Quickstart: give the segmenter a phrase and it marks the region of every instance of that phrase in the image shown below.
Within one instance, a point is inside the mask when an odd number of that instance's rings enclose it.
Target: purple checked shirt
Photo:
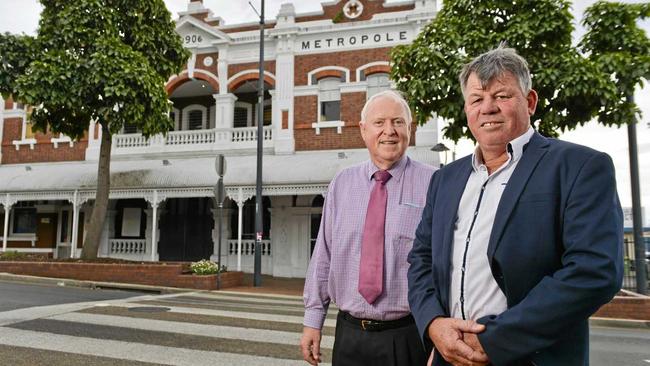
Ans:
[[[363,230],[369,198],[375,183],[371,176],[379,169],[370,161],[342,170],[330,183],[325,201],[319,233],[307,274],[304,291],[305,314],[304,325],[318,329],[322,328],[330,301],[336,303],[340,309],[358,318],[377,320],[394,320],[410,314],[407,296],[407,256],[412,246],[416,228],[420,221],[430,179],[435,169],[405,156],[388,171],[393,176],[386,184],[388,194],[386,211],[385,232],[384,290],[373,304],[368,304],[358,291],[359,265]]]

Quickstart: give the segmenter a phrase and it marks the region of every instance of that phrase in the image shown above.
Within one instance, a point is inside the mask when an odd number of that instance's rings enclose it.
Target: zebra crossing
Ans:
[[[192,292],[166,295],[148,295],[116,300],[48,306],[16,310],[0,313],[0,365],[24,366],[43,365],[193,365],[284,365],[305,365],[298,346],[302,330],[303,305],[301,297],[241,293],[237,292]],[[327,317],[323,331],[322,351],[326,366],[331,358],[336,312],[335,308]]]

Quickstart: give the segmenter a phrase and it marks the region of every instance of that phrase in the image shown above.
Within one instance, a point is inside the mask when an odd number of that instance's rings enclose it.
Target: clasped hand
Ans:
[[[454,365],[487,365],[489,360],[478,339],[477,335],[485,330],[485,326],[470,320],[464,320],[453,318],[448,318],[440,317],[433,320],[428,329],[428,335],[433,342],[436,350],[443,356],[443,358]]]

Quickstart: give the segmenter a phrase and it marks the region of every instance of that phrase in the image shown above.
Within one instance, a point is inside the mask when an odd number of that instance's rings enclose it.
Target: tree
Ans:
[[[627,4],[599,1],[586,10],[583,20],[587,32],[581,41],[580,46],[590,59],[604,71],[616,88],[616,97],[605,101],[598,112],[598,121],[603,124],[628,124],[628,133],[632,196],[634,238],[636,266],[636,291],[644,295],[647,291],[647,281],[644,269],[646,249],[642,237],[641,207],[636,132],[637,115],[641,116],[640,111],[634,102],[634,92],[637,86],[642,86],[644,80],[650,79],[650,40],[645,32],[637,26],[636,20],[650,17],[650,3],[640,4]]]
[[[18,98],[18,92],[16,89],[16,79],[23,74],[29,65],[35,58],[36,52],[34,38],[26,35],[14,35],[7,33],[0,35],[0,92],[5,100],[11,97]]]
[[[637,86],[643,86],[643,80],[650,80],[650,40],[644,30],[638,27],[636,20],[650,17],[650,3],[636,4],[627,4],[612,2],[599,1],[585,10],[582,22],[587,31],[580,42],[579,46],[589,59],[599,67],[615,85],[616,97],[605,100],[597,114],[598,122],[607,125],[622,125],[636,120],[637,115],[640,116],[640,111],[634,102],[628,100],[628,96],[633,96]]]
[[[615,95],[614,87],[599,68],[580,54],[578,49],[571,44],[572,22],[568,0],[513,1],[509,0],[448,0],[433,21],[426,26],[411,45],[396,47],[392,53],[393,64],[392,77],[397,82],[397,88],[406,94],[420,124],[425,122],[434,113],[450,122],[444,129],[446,137],[456,141],[463,137],[471,137],[464,117],[462,92],[458,80],[458,75],[463,65],[480,54],[505,42],[528,61],[533,80],[533,86],[539,95],[537,110],[531,121],[542,134],[555,137],[559,130],[571,129],[590,120],[596,113],[602,100],[611,100]]]
[[[53,133],[62,133],[75,139],[83,137],[91,120],[97,121],[102,127],[96,197],[81,257],[89,260],[97,257],[100,237],[107,210],[110,185],[110,156],[112,137],[127,123],[137,126],[145,136],[166,132],[173,126],[168,114],[171,106],[163,86],[170,76],[180,71],[189,56],[177,34],[170,14],[162,0],[40,0],[43,6],[37,37],[33,41],[36,51],[33,60],[24,68],[18,64],[3,67],[0,80],[13,78],[17,71],[21,71],[10,88],[0,84],[22,102],[35,106],[31,116],[32,122],[37,129],[44,131],[48,125]],[[11,44],[12,37],[5,36],[1,44]],[[6,62],[16,62],[15,58],[8,57]]]

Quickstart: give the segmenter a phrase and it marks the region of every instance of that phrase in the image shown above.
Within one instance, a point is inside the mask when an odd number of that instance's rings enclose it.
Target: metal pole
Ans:
[[[218,202],[218,210],[219,208],[218,217],[218,262],[219,270],[217,273],[217,290],[220,290],[221,284],[220,278],[222,266],[222,260],[221,256],[222,246],[222,228],[223,206],[223,202],[222,200]]]
[[[259,64],[258,87],[258,116],[257,121],[258,125],[257,132],[257,166],[256,189],[256,216],[255,225],[256,231],[254,265],[254,279],[253,283],[255,288],[261,286],[261,243],[263,232],[262,193],[262,172],[263,134],[264,89],[264,17],[265,5],[264,0],[261,0],[260,31],[260,49]]]
[[[156,261],[156,257],[158,249],[157,248],[157,243],[158,217],[157,213],[158,203],[158,191],[154,189],[153,196],[153,200],[151,204],[152,206],[152,224],[151,239],[152,237],[151,246],[151,262]]]
[[[636,280],[637,293],[646,295],[647,291],[647,282],[645,258],[645,245],[642,235],[642,219],[640,199],[639,171],[638,166],[638,155],[636,131],[636,118],[628,124],[628,138],[631,181],[632,201],[633,225],[635,256]],[[630,103],[634,103],[634,99],[633,95],[628,95],[626,100]]]

